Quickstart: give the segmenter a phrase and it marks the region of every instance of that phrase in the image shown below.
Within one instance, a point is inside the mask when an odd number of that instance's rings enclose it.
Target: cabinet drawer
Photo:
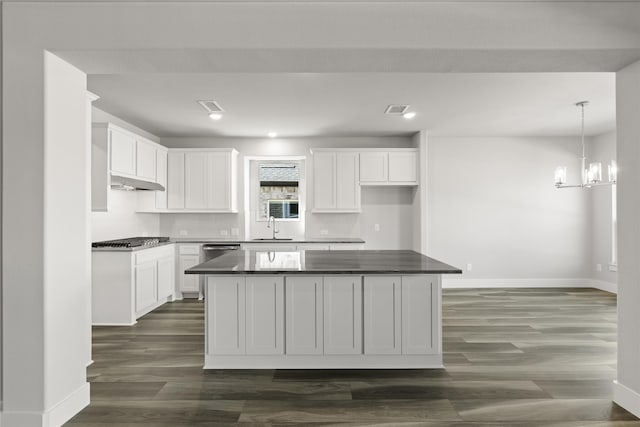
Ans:
[[[181,245],[179,249],[179,254],[182,255],[199,255],[200,253],[200,245]]]
[[[169,256],[173,256],[174,252],[174,247],[171,243],[171,245],[165,245],[158,247],[141,250],[134,253],[134,262],[136,265],[151,261],[156,260],[160,258]]]

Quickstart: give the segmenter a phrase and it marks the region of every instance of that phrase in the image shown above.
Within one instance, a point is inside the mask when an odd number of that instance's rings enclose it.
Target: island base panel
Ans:
[[[432,355],[405,355],[401,356],[387,355],[320,355],[316,356],[304,355],[286,355],[270,356],[246,355],[241,357],[235,356],[206,355],[204,369],[438,369],[443,368],[442,354]]]

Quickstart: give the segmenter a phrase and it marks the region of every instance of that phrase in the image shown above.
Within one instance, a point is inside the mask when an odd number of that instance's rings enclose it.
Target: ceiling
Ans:
[[[351,73],[227,73],[187,74],[137,73],[127,74],[89,75],[88,89],[100,96],[95,106],[158,136],[226,136],[263,137],[270,131],[277,131],[280,137],[321,136],[365,136],[406,135],[425,129],[432,135],[453,136],[547,136],[576,135],[580,133],[580,116],[574,102],[589,100],[591,104],[586,111],[586,133],[593,136],[615,128],[615,73]],[[410,104],[417,115],[413,120],[383,115],[387,104]],[[225,111],[223,120],[213,122],[196,100],[216,100]]]

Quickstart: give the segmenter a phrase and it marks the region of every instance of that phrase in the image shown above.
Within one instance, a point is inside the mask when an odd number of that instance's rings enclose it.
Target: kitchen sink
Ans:
[[[258,241],[290,241],[294,239],[292,238],[257,238],[251,240]]]

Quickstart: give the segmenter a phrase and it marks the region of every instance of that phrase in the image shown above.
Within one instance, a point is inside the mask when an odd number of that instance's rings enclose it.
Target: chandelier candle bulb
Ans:
[[[618,171],[617,166],[617,162],[613,159],[610,164],[608,166],[608,179],[610,183],[616,183],[617,181],[617,173]]]
[[[558,166],[555,171],[555,184],[557,185],[561,185],[566,183],[567,174],[567,170],[566,166]]]
[[[593,162],[589,164],[589,168],[588,172],[589,180],[590,183],[598,183],[602,181],[602,166],[600,162]]]

